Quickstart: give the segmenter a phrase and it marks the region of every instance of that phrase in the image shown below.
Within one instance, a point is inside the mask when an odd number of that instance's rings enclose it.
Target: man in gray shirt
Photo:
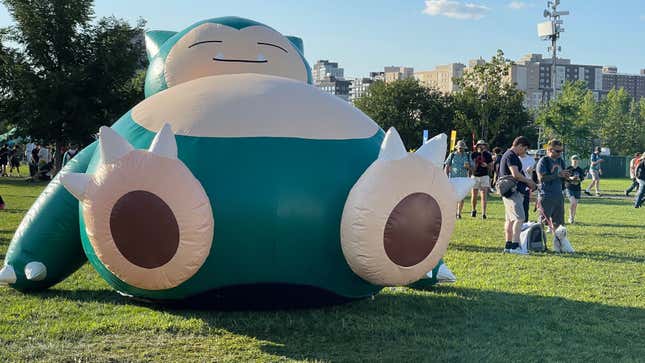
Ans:
[[[561,157],[564,150],[562,143],[558,140],[551,140],[548,144],[547,156],[541,158],[538,163],[536,168],[540,187],[538,200],[543,209],[546,218],[550,218],[555,229],[564,223],[564,200],[562,192],[563,180],[569,177],[569,171],[565,170],[565,164]]]

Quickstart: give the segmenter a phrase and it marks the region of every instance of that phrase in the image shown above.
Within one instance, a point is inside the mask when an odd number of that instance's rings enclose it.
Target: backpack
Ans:
[[[520,233],[520,246],[522,250],[529,251],[542,252],[546,250],[546,237],[542,223],[525,223],[529,226]]]

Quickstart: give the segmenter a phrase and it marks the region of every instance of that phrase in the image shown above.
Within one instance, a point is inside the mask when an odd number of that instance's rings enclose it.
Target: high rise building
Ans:
[[[414,72],[414,78],[418,80],[423,86],[436,89],[441,92],[446,93],[451,93],[458,90],[458,86],[454,81],[455,78],[461,78],[466,67],[463,63],[451,63],[446,65],[438,65],[435,69],[427,71],[422,71]]]
[[[348,102],[349,102],[350,98],[350,87],[351,81],[342,79],[337,79],[334,77],[328,77],[327,79],[316,82],[315,86],[327,93],[334,95]]]
[[[367,94],[370,87],[375,80],[371,78],[356,78],[351,81],[349,92],[349,100],[352,104],[359,98]]]
[[[390,66],[385,66],[384,69],[384,79],[386,83],[393,82],[397,80],[402,80],[414,77],[414,70],[412,67]]]
[[[332,77],[340,80],[344,79],[344,69],[339,67],[338,62],[331,62],[328,60],[318,60],[314,65],[312,69],[312,75],[314,83],[317,81],[321,81]]]
[[[618,73],[617,67],[613,66],[604,66],[602,76],[603,84],[603,91],[608,92],[613,88],[617,89],[624,88],[626,92],[636,99],[639,99],[645,97],[645,69],[641,69],[640,74],[628,74]]]
[[[514,64],[511,67],[510,73],[507,79],[511,82],[516,84],[517,88],[525,92],[525,105],[530,108],[535,108],[553,98],[552,75],[552,71],[553,63],[551,58],[543,58],[541,54],[527,54],[521,58]],[[566,81],[574,81],[581,80],[585,81],[588,89],[592,90],[597,100],[606,93],[603,88],[603,71],[601,66],[595,65],[574,64],[568,59],[558,58],[555,71],[556,92],[561,89]]]

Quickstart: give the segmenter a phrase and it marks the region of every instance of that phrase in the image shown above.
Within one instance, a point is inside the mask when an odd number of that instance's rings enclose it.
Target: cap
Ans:
[[[581,158],[577,155],[572,155],[574,156],[571,156],[572,161],[573,159],[578,160]]]
[[[488,144],[483,140],[479,140],[476,144],[476,146],[480,145],[484,145],[488,146]]]

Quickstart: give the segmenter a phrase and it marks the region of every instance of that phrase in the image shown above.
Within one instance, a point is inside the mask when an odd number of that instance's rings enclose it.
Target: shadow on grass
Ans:
[[[581,258],[592,259],[600,261],[623,262],[628,262],[645,263],[645,258],[641,257],[614,253],[586,252],[578,250],[575,254],[564,254],[556,253],[552,251],[532,253],[527,258],[543,257],[550,255],[556,255],[563,258]],[[502,247],[498,248],[472,245],[455,244],[451,244],[449,249],[461,251],[484,253],[492,253],[501,254]],[[630,236],[624,238],[635,238]],[[547,240],[549,237],[547,234]]]
[[[460,361],[559,360],[637,360],[645,355],[645,346],[643,342],[645,309],[609,306],[601,304],[574,301],[556,297],[547,297],[453,287],[436,287],[433,292],[418,292],[406,289],[404,293],[380,293],[373,298],[357,301],[347,304],[314,309],[263,311],[239,311],[231,312],[158,308],[164,312],[188,319],[199,319],[209,328],[207,335],[222,329],[235,334],[251,337],[262,342],[262,350],[275,356],[301,360],[346,361],[408,361],[431,360],[435,361],[456,360]],[[78,302],[101,302],[117,305],[133,303],[109,290],[93,291],[51,291],[39,294],[44,297],[63,298]]]

